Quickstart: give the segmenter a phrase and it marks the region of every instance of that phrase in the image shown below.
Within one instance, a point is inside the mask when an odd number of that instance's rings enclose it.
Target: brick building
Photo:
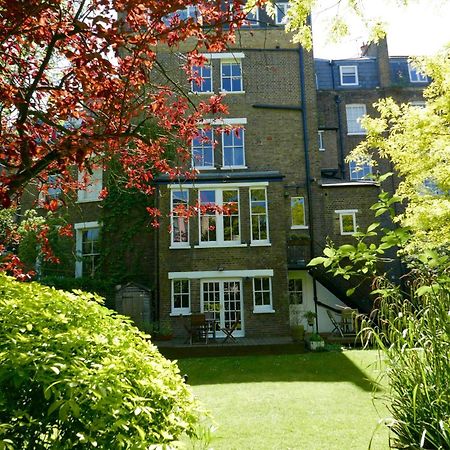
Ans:
[[[198,69],[203,82],[185,86],[194,102],[211,93],[223,93],[230,113],[221,121],[206,119],[199,127],[199,136],[192,144],[192,166],[199,170],[196,179],[171,181],[163,177],[158,180],[156,201],[163,218],[159,231],[144,229],[133,237],[121,265],[133,268],[133,280],[154,290],[153,320],[170,320],[175,333],[182,336],[185,317],[193,312],[213,311],[221,326],[229,326],[239,318],[240,324],[235,336],[287,335],[292,324],[305,323],[303,313],[314,310],[318,316],[317,324],[320,331],[329,331],[333,328],[326,314],[327,307],[345,306],[344,302],[369,310],[370,305],[362,300],[345,298],[345,286],[318,271],[310,273],[306,266],[311,258],[320,254],[329,235],[337,244],[346,243],[356,229],[370,224],[369,206],[376,201],[379,187],[362,177],[371,171],[370,164],[357,169],[354,165],[345,163],[345,157],[365,135],[357,120],[361,115],[374,113],[372,105],[379,97],[391,96],[402,101],[422,101],[422,90],[427,80],[408,66],[407,58],[389,58],[386,43],[366,48],[362,58],[336,61],[314,60],[313,55],[292,43],[282,27],[287,3],[280,3],[276,18],[270,18],[262,11],[251,15],[252,26],[239,32],[237,43],[225,53],[206,53],[207,65]],[[79,193],[71,208],[70,219],[74,224],[76,261],[72,269],[77,277],[93,275],[101,250],[101,240],[120,241],[120,232],[102,231],[104,213],[99,194],[105,174],[98,170],[91,175],[88,189]],[[173,212],[174,208],[197,204],[204,207],[197,216],[186,220]],[[226,214],[217,213],[210,205],[216,205],[227,210]],[[176,66],[176,55],[165,55]],[[126,220],[131,221],[134,216],[131,211]]]

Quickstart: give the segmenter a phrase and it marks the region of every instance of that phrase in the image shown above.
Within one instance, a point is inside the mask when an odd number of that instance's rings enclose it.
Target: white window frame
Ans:
[[[414,107],[421,109],[425,109],[426,107],[426,101],[424,100],[421,100],[417,101],[411,101],[410,104],[413,108]]]
[[[253,27],[257,27],[260,25],[259,18],[259,8],[255,8],[257,9],[254,11],[250,11],[247,13],[246,20],[249,23],[246,25]],[[252,14],[255,16],[252,18],[247,17],[251,14]]]
[[[234,128],[239,128],[242,137],[242,141],[243,165],[225,165],[225,147],[224,143],[225,139],[226,131],[222,130],[221,148],[222,152],[222,169],[226,169],[237,168],[242,169],[246,168],[245,149],[245,130],[243,126]],[[233,144],[236,137],[234,129],[232,129],[227,133],[232,136]],[[232,148],[234,153],[235,146],[234,145],[229,148]]]
[[[308,225],[306,223],[306,201],[304,196],[292,196],[294,197],[290,197],[290,202],[291,222],[291,229],[308,229]],[[294,222],[294,216],[292,211],[293,201],[295,199],[303,199],[303,225],[295,225]]]
[[[58,174],[49,174],[46,182],[41,184],[41,189],[44,183],[47,187],[47,192],[39,191],[38,200],[39,204],[43,204],[48,202],[52,200],[59,200],[62,195],[62,190],[59,184],[59,180],[57,179],[61,176]],[[0,173],[1,175],[1,169]],[[0,167],[1,168],[1,164]]]
[[[303,278],[288,278],[288,291],[289,305],[303,305],[304,303],[305,291],[305,283]],[[293,291],[290,288],[291,281],[292,281],[294,285],[296,282],[300,282],[301,286],[301,291],[297,290]],[[300,302],[292,302],[292,296],[296,296],[297,299],[300,298]]]
[[[275,311],[273,308],[272,280],[271,277],[254,277],[252,280],[253,305],[253,313],[257,314],[262,313],[274,313]],[[256,295],[257,291],[263,293],[263,299],[265,294],[269,293],[269,304],[256,305]],[[267,279],[269,282],[269,291],[263,289],[256,291],[255,281],[258,279],[259,280]]]
[[[83,271],[82,248],[82,239],[83,231],[90,229],[96,228],[100,228],[100,225],[98,221],[94,221],[90,222],[74,223],[75,234],[76,242],[75,240],[76,252],[75,273],[75,277],[79,278],[83,276]]]
[[[91,180],[86,184],[86,189],[78,189],[77,194],[77,203],[95,202],[102,201],[99,197],[103,186],[103,168],[100,167],[92,170],[92,175],[88,174],[87,178]],[[84,180],[85,171],[78,171],[78,182],[83,184]]]
[[[287,12],[289,8],[289,2],[276,2],[274,6],[275,8],[275,24],[278,25],[286,25],[288,19],[287,16]],[[279,14],[283,13],[283,16],[281,20],[279,20]]]
[[[214,91],[213,82],[214,82],[213,77],[213,68],[212,64],[210,60],[207,60],[203,66],[192,66],[192,77],[197,70],[199,76],[202,80],[200,85],[197,84],[195,80],[191,80],[191,92],[198,95],[207,94],[211,95]],[[205,79],[211,79],[211,90],[207,91],[208,90],[203,90],[203,84]],[[206,66],[210,68],[210,77],[203,77],[203,70]]]
[[[250,226],[251,246],[266,245],[270,245],[270,234],[269,217],[268,204],[267,187],[255,187],[257,186],[249,188],[249,197],[250,219]],[[264,190],[265,194],[265,213],[266,217],[267,235],[267,239],[255,239],[253,235],[252,218],[253,220],[252,205],[252,201],[251,196],[253,190]]]
[[[171,316],[187,315],[191,315],[191,284],[189,279],[181,278],[177,279],[171,279]],[[187,283],[188,289],[187,296],[188,294],[188,303],[189,301],[188,307],[184,307],[176,308],[175,305],[175,298],[177,294],[181,296],[186,294],[186,293],[175,293],[175,283],[184,281],[188,282]]]
[[[241,215],[240,196],[240,191],[238,187],[225,186],[227,187],[215,188],[202,187],[198,189],[198,203],[201,207],[201,191],[215,191],[215,204],[219,207],[223,207],[223,191],[237,191],[237,199],[238,209],[237,213],[239,222],[239,240],[224,240],[224,220],[226,214],[216,211],[214,214],[215,218],[216,236],[216,241],[202,241],[201,236],[202,225],[201,221],[202,215],[199,211],[198,229],[199,247],[227,247],[242,246],[242,227],[241,223],[242,219]],[[208,212],[208,216],[213,216],[212,212]]]
[[[367,131],[362,127],[360,121],[363,116],[367,114],[366,105],[364,104],[348,104],[344,107],[346,108],[346,113],[347,135],[366,135]],[[355,110],[357,108],[364,110],[356,119],[353,118],[353,114],[349,111]]]
[[[372,174],[372,166],[371,161],[367,160],[362,165],[355,161],[349,161],[349,170],[350,180],[355,181],[367,181],[372,182],[374,181],[366,176]]]
[[[220,76],[221,82],[220,93],[227,94],[240,94],[245,93],[244,89],[243,78],[243,71],[241,58],[231,57],[233,58],[220,58]],[[229,90],[231,91],[224,90],[223,83],[224,76],[222,72],[224,64],[236,64],[240,66],[240,84],[241,90]],[[233,77],[231,74],[230,76],[231,80]]]
[[[428,76],[421,73],[416,68],[412,66],[411,62],[408,61],[408,71],[411,84],[412,83],[426,83],[430,80],[428,80]]]
[[[325,135],[325,130],[318,130],[318,150],[321,151],[325,151],[325,145],[324,141]]]
[[[341,235],[353,235],[357,230],[356,213],[359,211],[356,209],[351,209],[347,210],[335,210],[335,213],[337,213],[339,218],[340,232]],[[353,227],[354,231],[348,232],[350,231],[344,231],[343,220],[344,215],[345,216],[352,216],[353,223]]]
[[[354,65],[341,65],[343,66],[339,66],[340,76],[340,82],[341,86],[359,86],[358,66]],[[350,70],[352,71],[355,79],[355,81],[353,82],[347,83],[349,82],[344,82],[344,75],[350,76],[351,75]],[[346,72],[347,71],[346,75],[344,72]]]
[[[189,189],[180,189],[182,188],[176,189],[175,188],[170,190],[170,194],[171,218],[170,216],[171,224],[171,234],[170,232],[171,238],[170,247],[171,249],[176,248],[190,248],[190,221],[188,220],[185,221],[186,225],[187,241],[185,242],[174,241],[174,220],[179,216],[174,213],[174,198],[173,196],[174,192],[185,192],[187,195],[186,204],[189,205]]]
[[[204,150],[206,145],[211,145],[212,159],[212,165],[201,165],[195,164],[201,161],[194,158],[194,138],[192,141],[191,146],[191,167],[195,169],[200,171],[207,170],[215,170],[215,163],[214,132],[213,128],[204,129],[200,127],[198,130],[200,134],[207,131],[211,131],[211,142],[209,143],[204,142],[199,146],[195,146],[197,148],[201,148],[202,150],[203,162],[204,160]]]

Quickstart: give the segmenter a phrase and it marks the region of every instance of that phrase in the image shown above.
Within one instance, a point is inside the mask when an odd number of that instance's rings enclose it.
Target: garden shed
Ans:
[[[143,324],[149,322],[153,322],[153,306],[152,301],[153,297],[151,289],[136,283],[129,283],[125,285],[120,285],[116,287],[115,303],[116,311],[123,315],[130,317],[139,328],[142,328]]]

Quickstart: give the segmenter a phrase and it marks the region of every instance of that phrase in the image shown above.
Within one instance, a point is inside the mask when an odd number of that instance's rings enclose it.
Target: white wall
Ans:
[[[289,271],[289,279],[302,279],[303,287],[303,304],[299,306],[299,310],[298,317],[302,317],[302,314],[307,311],[315,311],[313,288],[313,279],[306,270]],[[317,299],[321,302],[326,304],[334,308],[345,307],[346,305],[327,289],[316,280],[317,292]],[[318,315],[317,319],[318,321],[319,332],[332,332],[334,327],[329,319],[325,308],[318,305],[317,309]],[[302,318],[301,321],[305,327],[306,332],[311,331],[311,327],[307,325],[306,319]]]

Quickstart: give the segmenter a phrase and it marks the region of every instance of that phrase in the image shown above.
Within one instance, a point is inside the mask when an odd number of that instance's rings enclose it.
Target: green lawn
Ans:
[[[185,359],[179,361],[180,371],[189,375],[189,381],[196,395],[211,413],[218,428],[214,434],[208,448],[230,450],[234,449],[245,450],[250,449],[351,450],[367,449],[373,436],[372,449],[388,449],[388,434],[382,426],[375,432],[379,418],[388,414],[379,401],[375,402],[378,412],[372,401],[373,381],[377,377],[376,351],[354,351],[314,353],[295,355],[227,357]]]

